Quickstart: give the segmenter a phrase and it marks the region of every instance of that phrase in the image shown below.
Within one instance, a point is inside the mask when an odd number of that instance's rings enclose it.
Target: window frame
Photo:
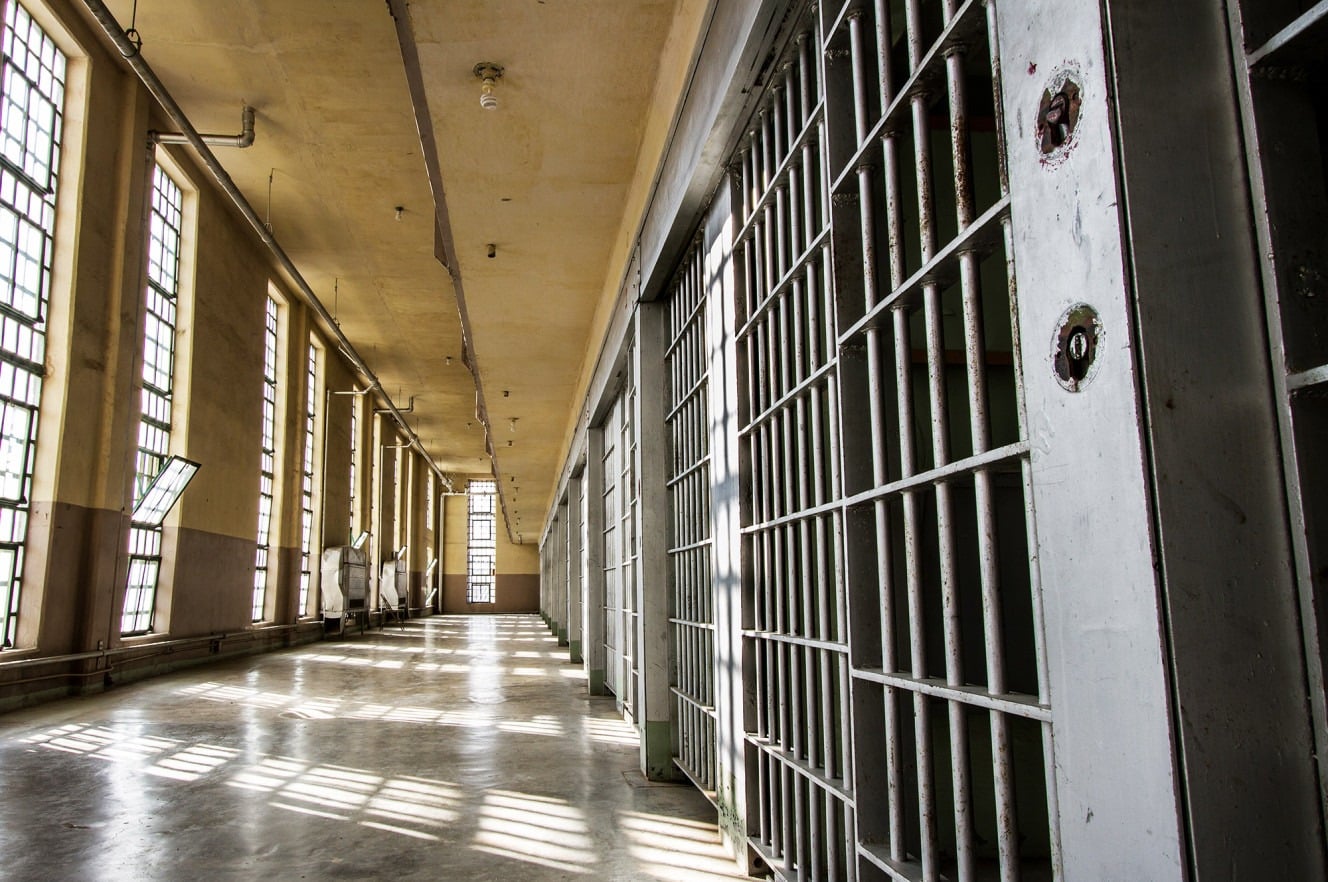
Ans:
[[[473,480],[468,483],[467,494],[468,517],[467,522],[467,604],[494,604],[496,598],[497,481],[492,480]]]

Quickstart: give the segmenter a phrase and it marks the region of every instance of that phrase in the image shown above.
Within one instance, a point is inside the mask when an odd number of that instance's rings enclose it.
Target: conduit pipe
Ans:
[[[39,656],[0,662],[0,672],[9,670],[89,660],[98,660],[136,653],[143,653],[129,661],[137,661],[172,653],[178,648],[224,641],[243,636],[249,638],[250,642],[265,635],[295,630],[301,627],[300,623],[267,626],[241,631],[225,632],[137,644],[51,656]],[[4,681],[0,681],[0,686],[9,685]],[[97,670],[98,675],[105,670]]]
[[[175,100],[141,55],[102,0],[83,0],[86,9],[159,104],[171,122],[179,128],[180,142],[193,147],[219,187],[229,196],[243,217],[298,288],[303,300],[318,316],[327,332],[335,338],[343,355],[347,356],[356,370],[368,381],[371,390],[386,402],[385,412],[389,412],[432,470],[444,484],[450,486],[451,482],[431,459],[417,435],[407,422],[373,372],[360,356],[294,264],[262,221]]]
[[[403,409],[399,409],[399,412],[403,414],[411,413],[414,411],[415,403],[415,396],[410,396],[408,406]],[[379,408],[374,408],[374,414],[384,414],[389,412],[389,409]]]
[[[197,136],[208,146],[231,147],[243,149],[252,146],[255,140],[255,110],[246,104],[242,110],[242,129],[239,135],[201,134]],[[190,143],[188,135],[182,132],[161,132],[151,131],[148,135],[155,144],[185,144]]]

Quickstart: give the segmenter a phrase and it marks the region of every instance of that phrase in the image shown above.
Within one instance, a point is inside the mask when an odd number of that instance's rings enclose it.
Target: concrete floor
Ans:
[[[19,880],[94,880],[105,882],[249,879],[531,880],[601,879],[700,882],[743,878],[719,847],[712,807],[690,786],[648,784],[638,775],[635,731],[616,714],[612,699],[589,698],[581,667],[569,664],[537,616],[438,617],[358,637],[191,669],[87,698],[65,700],[0,716],[0,878]]]

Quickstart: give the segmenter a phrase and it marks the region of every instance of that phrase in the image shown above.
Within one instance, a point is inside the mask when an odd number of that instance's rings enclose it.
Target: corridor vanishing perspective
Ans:
[[[759,877],[776,882],[1328,882],[1328,67],[1328,0],[0,0],[0,880],[703,880]]]
[[[202,879],[562,880],[571,878],[703,882],[743,878],[721,848],[709,803],[690,787],[647,783],[636,768],[637,736],[608,701],[585,698],[583,678],[535,615],[432,617],[350,639],[226,662],[0,717],[0,852],[6,856],[0,876],[10,879],[132,881]]]

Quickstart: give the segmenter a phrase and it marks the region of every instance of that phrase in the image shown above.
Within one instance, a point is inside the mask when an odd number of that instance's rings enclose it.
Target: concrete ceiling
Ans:
[[[250,149],[216,148],[217,157],[400,408],[416,399],[408,420],[441,470],[455,476],[499,475],[512,536],[537,540],[585,386],[684,83],[705,10],[706,0],[414,0],[390,4],[405,13],[400,31],[385,0],[138,0],[135,26],[143,38],[142,55],[200,132],[236,133],[243,102],[257,110],[257,141]],[[497,110],[483,110],[474,68],[481,61],[502,65]],[[436,254],[435,218],[449,222],[458,286]],[[107,0],[122,27],[129,27],[134,0]],[[463,364],[462,291],[475,375]],[[476,407],[482,391],[492,437],[492,457]],[[437,168],[430,168],[420,131],[437,145]],[[430,175],[446,191],[445,205],[436,205]],[[412,97],[409,76],[423,87]]]

